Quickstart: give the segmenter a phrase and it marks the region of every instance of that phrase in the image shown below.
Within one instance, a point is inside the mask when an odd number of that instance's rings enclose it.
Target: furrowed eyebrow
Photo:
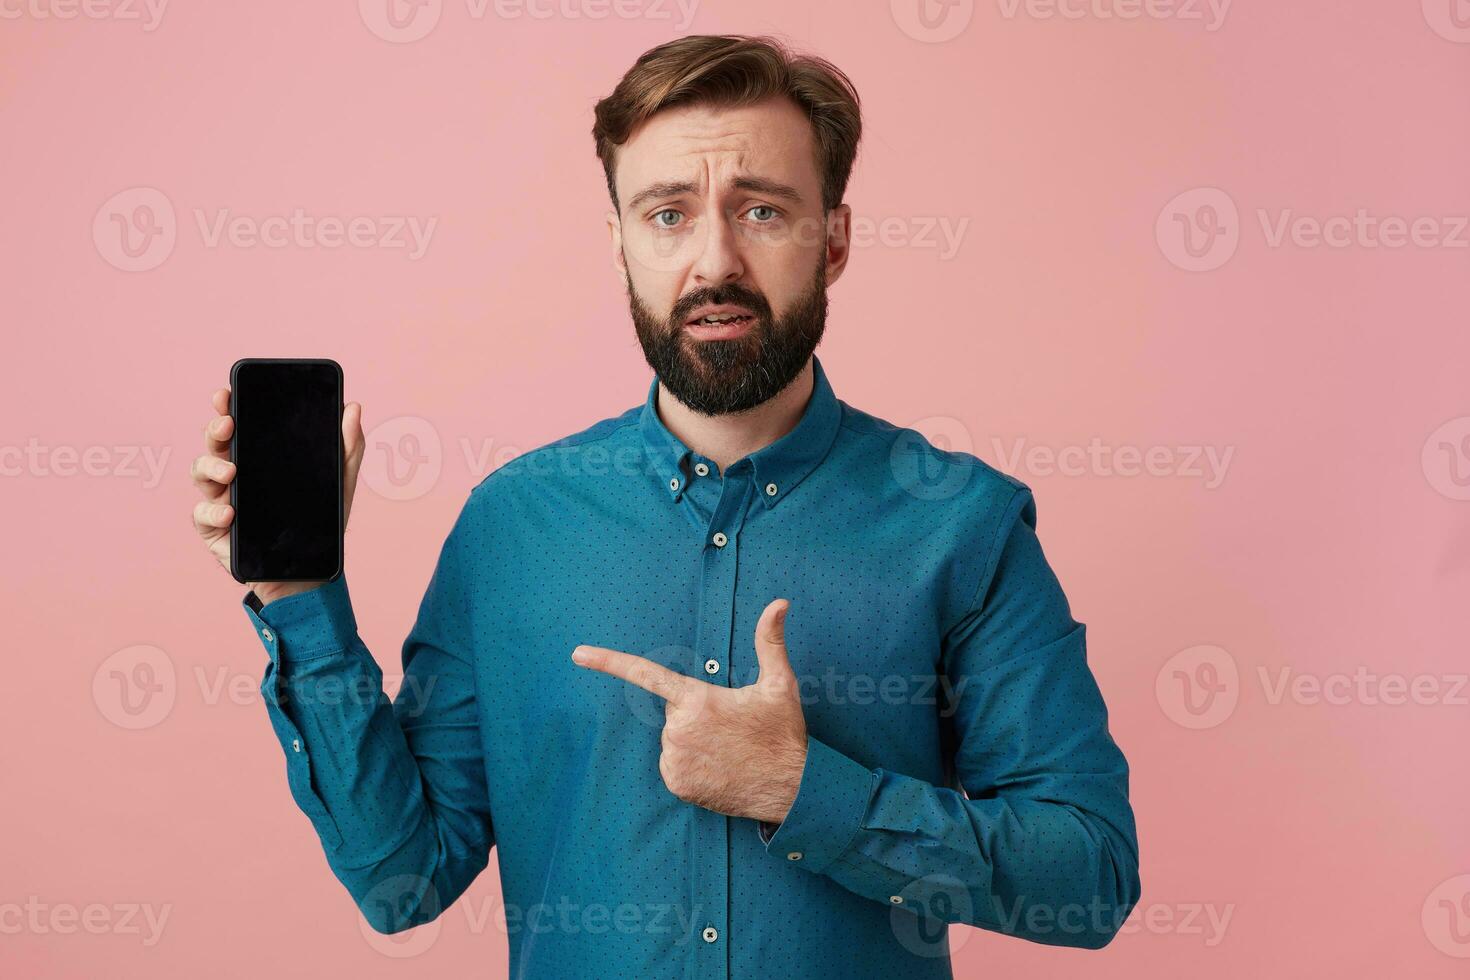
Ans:
[[[802,194],[792,186],[764,178],[752,176],[736,177],[731,183],[731,188],[784,198],[798,204],[803,201]],[[631,198],[625,207],[629,211],[635,210],[641,205],[651,200],[697,192],[698,187],[691,181],[664,181],[649,186]]]
[[[732,182],[732,188],[739,190],[744,190],[776,197],[785,198],[795,203],[801,203],[803,199],[801,194],[792,186],[763,178],[753,176],[737,178]]]
[[[660,198],[695,192],[697,188],[693,182],[685,181],[667,181],[653,184],[646,188],[630,199],[626,206],[627,210],[631,211],[636,209],[642,204],[648,201]]]

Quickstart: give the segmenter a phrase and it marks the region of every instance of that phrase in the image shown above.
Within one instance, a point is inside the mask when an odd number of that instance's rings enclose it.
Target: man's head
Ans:
[[[711,415],[745,411],[776,395],[796,377],[821,339],[826,319],[826,287],[840,276],[849,254],[850,208],[842,202],[861,133],[859,98],[845,74],[820,58],[793,55],[772,39],[731,36],[691,36],[654,48],[639,58],[611,95],[597,103],[593,131],[614,208],[608,215],[616,268],[626,284],[634,324],[646,358],[665,387],[692,410]],[[730,324],[694,323],[711,315]]]

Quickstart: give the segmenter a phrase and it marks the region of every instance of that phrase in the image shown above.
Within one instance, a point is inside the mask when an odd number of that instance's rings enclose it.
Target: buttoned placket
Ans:
[[[729,687],[755,665],[747,655],[754,638],[735,636],[735,599],[742,530],[747,519],[778,507],[824,458],[839,431],[843,408],[835,398],[820,362],[814,357],[813,395],[795,428],[772,444],[734,462],[723,475],[713,461],[691,450],[669,431],[658,415],[659,380],[652,381],[638,424],[664,499],[691,528],[689,555],[699,561],[697,617],[690,649],[674,666],[682,674]],[[691,930],[701,941],[688,944],[684,979],[727,980],[730,962],[729,943],[742,938],[729,932],[730,835],[740,829],[735,818],[690,806],[682,814],[692,823]],[[738,651],[745,662],[737,670],[730,657]],[[759,824],[751,821],[751,833]]]
[[[731,683],[730,657],[733,651],[736,589],[741,532],[753,498],[752,466],[748,458],[737,461],[722,474],[711,463],[690,454],[682,491],[675,498],[702,530],[700,591],[695,646],[682,672],[728,688]],[[697,977],[724,980],[729,973],[729,843],[733,818],[693,806],[695,860],[691,884],[701,941],[693,951]]]

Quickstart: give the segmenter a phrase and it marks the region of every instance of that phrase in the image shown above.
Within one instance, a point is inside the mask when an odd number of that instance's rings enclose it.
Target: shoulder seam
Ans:
[[[1025,485],[1018,485],[1006,502],[1002,512],[1002,518],[999,522],[989,546],[976,587],[965,607],[965,613],[976,609],[982,594],[993,580],[1005,543],[1032,493]]]

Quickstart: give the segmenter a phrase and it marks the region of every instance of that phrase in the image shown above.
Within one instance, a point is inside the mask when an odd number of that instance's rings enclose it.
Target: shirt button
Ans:
[[[715,659],[709,659],[704,663],[704,668],[707,673],[712,675],[718,673],[720,666],[719,662]]]
[[[894,905],[899,905],[903,904],[904,900],[902,896],[894,895],[889,898],[890,903]]]
[[[299,739],[293,739],[292,743],[292,747],[293,751],[299,753],[301,750],[301,744]]]
[[[678,478],[671,478],[669,484],[671,491],[677,491],[679,487],[680,483]]]
[[[778,491],[777,485],[773,483],[768,483],[765,488],[765,491],[768,496],[775,496]]]
[[[710,943],[717,941],[719,935],[716,929],[711,926],[706,926],[702,932],[702,937],[705,942]]]
[[[727,544],[728,540],[727,536],[722,532],[716,532],[712,537],[712,542],[717,547],[722,548]]]
[[[788,853],[787,857],[789,861],[800,861],[803,857],[803,853],[798,851],[795,851]]]
[[[707,476],[709,473],[709,467],[704,463],[701,462],[696,464],[694,468],[697,475],[702,476]]]
[[[273,641],[273,635],[271,630],[267,628],[261,630],[261,637],[268,643]]]

